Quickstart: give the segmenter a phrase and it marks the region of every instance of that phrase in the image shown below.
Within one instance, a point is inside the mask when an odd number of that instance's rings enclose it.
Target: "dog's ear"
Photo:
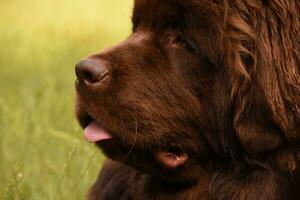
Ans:
[[[227,1],[225,13],[224,42],[225,51],[227,54],[226,61],[231,79],[232,93],[232,99],[234,103],[235,111],[234,122],[233,127],[240,142],[247,152],[252,153],[258,153],[278,147],[284,142],[293,143],[299,142],[300,134],[300,78],[299,74],[300,66],[300,31],[299,14],[300,4],[293,0],[284,5],[272,3],[267,5],[250,3],[246,1],[235,0],[234,3]]]

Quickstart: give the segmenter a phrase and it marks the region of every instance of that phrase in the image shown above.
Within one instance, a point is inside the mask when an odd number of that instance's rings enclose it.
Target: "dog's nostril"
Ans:
[[[93,84],[101,82],[101,80],[108,75],[108,71],[105,65],[101,64],[92,60],[83,60],[76,65],[75,69],[76,75],[79,81],[86,82],[90,84]]]

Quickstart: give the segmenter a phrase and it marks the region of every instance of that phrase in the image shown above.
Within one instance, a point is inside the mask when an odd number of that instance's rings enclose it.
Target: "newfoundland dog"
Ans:
[[[132,18],[132,34],[124,41],[99,53],[90,56],[76,65],[77,84],[76,113],[79,121],[84,130],[85,139],[99,146],[109,159],[105,163],[96,182],[88,194],[89,200],[260,200],[279,200],[300,199],[300,49],[300,0],[135,0]]]

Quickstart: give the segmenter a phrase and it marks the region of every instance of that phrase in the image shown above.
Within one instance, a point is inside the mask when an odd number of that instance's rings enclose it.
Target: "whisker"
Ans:
[[[126,129],[126,128],[123,117],[123,113],[121,112],[120,116],[122,125],[124,129],[125,131]],[[122,142],[123,145],[125,143],[125,139],[124,134],[121,134]]]
[[[125,159],[127,159],[132,151],[133,151],[133,149],[136,143],[137,138],[138,124],[137,120],[135,120],[136,124],[134,125],[136,125],[135,132],[134,142],[131,147],[130,149],[124,158]]]

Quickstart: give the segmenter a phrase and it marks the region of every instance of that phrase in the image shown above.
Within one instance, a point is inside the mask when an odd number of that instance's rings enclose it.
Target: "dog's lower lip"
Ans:
[[[163,151],[159,151],[155,153],[154,156],[157,161],[165,167],[169,169],[176,169],[176,168],[181,166],[185,164],[186,163],[188,159],[188,155],[186,153],[182,152],[172,152],[166,151],[168,152]]]

